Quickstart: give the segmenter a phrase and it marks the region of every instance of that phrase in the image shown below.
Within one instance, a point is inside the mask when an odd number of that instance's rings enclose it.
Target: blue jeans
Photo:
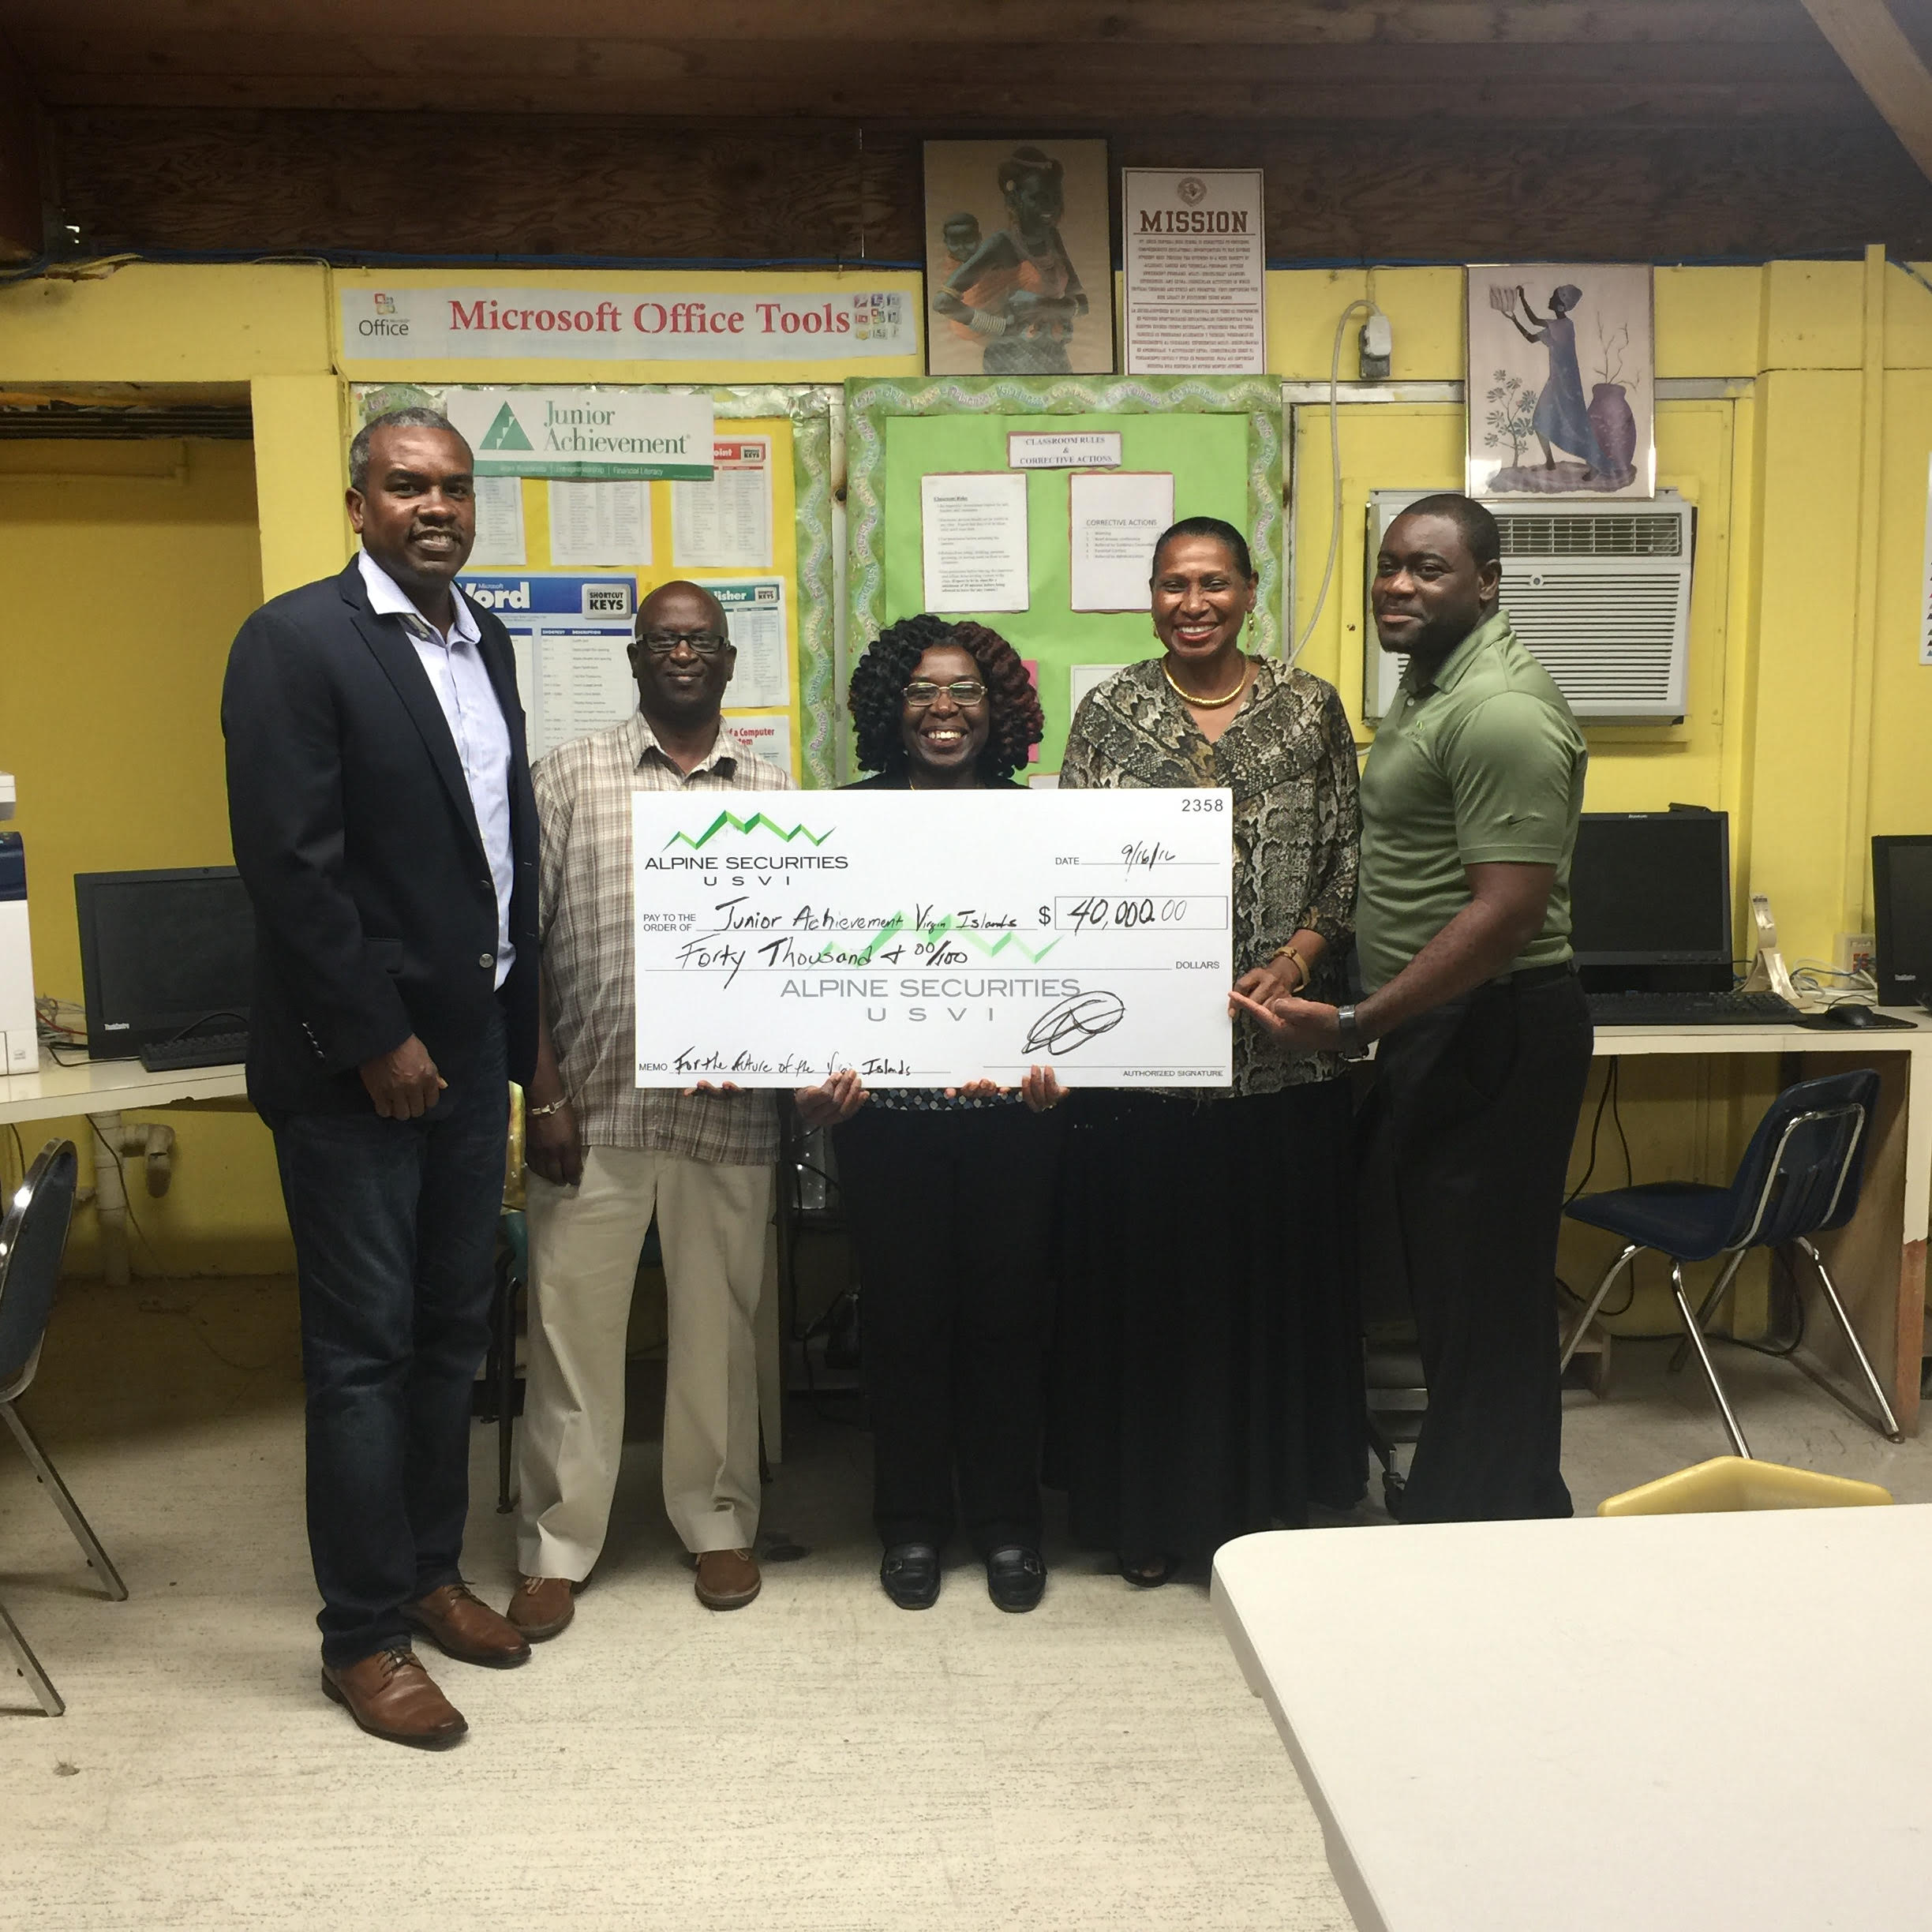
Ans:
[[[402,1605],[457,1579],[467,1507],[471,1387],[488,1342],[493,1245],[504,1188],[507,1119],[507,1065],[503,1027],[497,1021],[432,1109],[414,1121],[366,1114],[279,1114],[269,1118],[297,1256],[306,1400],[307,1514],[325,1662],[339,1668],[408,1638]]]

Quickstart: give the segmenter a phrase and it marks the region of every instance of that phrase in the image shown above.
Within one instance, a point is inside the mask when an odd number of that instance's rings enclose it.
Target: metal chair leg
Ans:
[[[1706,1330],[1724,1297],[1731,1287],[1748,1251],[1742,1249],[1733,1253],[1697,1312],[1697,1324],[1700,1331]],[[1679,1342],[1668,1364],[1671,1373],[1680,1372],[1688,1357],[1689,1344],[1687,1340]]]
[[[113,1601],[125,1601],[129,1590],[67,1488],[14,1404],[0,1402],[0,1410],[39,1479],[47,1488],[69,1529]]]
[[[27,1680],[45,1715],[56,1718],[64,1714],[65,1702],[44,1672],[35,1655],[3,1604],[0,1604],[0,1634],[4,1635],[18,1661],[19,1672]]]
[[[1681,1262],[1672,1256],[1671,1271],[1673,1294],[1688,1339],[1701,1364],[1736,1456],[1750,1460],[1752,1456],[1718,1376],[1698,1321],[1690,1309],[1683,1282]]]
[[[1837,1288],[1817,1249],[1807,1237],[1798,1237],[1795,1244],[1810,1260],[1829,1304],[1863,1374],[1883,1421],[1879,1432],[1894,1443],[1902,1440],[1902,1432],[1865,1350],[1854,1331]]]
[[[1642,1244],[1632,1243],[1627,1245],[1603,1273],[1582,1315],[1565,1342],[1559,1357],[1559,1376],[1566,1370],[1571,1360],[1601,1308],[1616,1277],[1641,1249]]]

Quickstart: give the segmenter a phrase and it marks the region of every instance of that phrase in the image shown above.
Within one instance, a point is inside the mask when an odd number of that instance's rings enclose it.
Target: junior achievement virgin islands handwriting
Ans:
[[[910,919],[897,909],[890,913],[837,913],[828,907],[800,906],[787,913],[760,911],[747,893],[717,903],[718,923],[706,932],[774,931],[782,927],[793,933],[874,932],[889,926],[916,929],[929,938],[950,930],[1000,931],[1017,927],[1017,917],[969,907],[942,914],[934,904],[916,904]]]
[[[971,963],[975,953],[992,960],[1011,951],[1017,958],[1037,965],[1060,945],[1064,934],[1037,945],[1029,943],[1004,922],[964,927],[953,914],[925,925],[897,913],[876,929],[863,946],[833,941],[814,943],[815,934],[785,933],[760,943],[734,944],[730,936],[704,934],[680,943],[672,961],[679,969],[724,973],[728,987],[749,963],[755,971],[795,971],[816,966],[864,968],[874,965],[961,965]]]

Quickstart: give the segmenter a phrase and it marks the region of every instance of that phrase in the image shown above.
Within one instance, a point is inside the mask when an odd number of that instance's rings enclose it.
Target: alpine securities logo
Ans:
[[[728,829],[748,835],[760,829],[770,833],[788,844],[803,837],[814,848],[822,847],[837,829],[829,827],[823,833],[814,833],[802,822],[788,829],[760,811],[743,819],[727,811],[722,811],[702,833],[695,838],[681,831],[674,833],[663,849],[668,850],[681,843],[694,851],[701,851],[720,833]]]

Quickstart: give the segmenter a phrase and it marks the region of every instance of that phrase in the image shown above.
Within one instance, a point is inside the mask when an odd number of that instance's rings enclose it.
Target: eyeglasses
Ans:
[[[680,646],[687,646],[699,657],[710,660],[731,646],[728,635],[709,631],[690,632],[653,630],[638,634],[638,643],[653,656],[670,657]]]
[[[902,693],[908,707],[921,710],[934,704],[942,690],[948,694],[955,705],[964,709],[976,706],[987,697],[987,686],[975,680],[960,680],[943,685],[927,680],[917,680],[905,685]]]

